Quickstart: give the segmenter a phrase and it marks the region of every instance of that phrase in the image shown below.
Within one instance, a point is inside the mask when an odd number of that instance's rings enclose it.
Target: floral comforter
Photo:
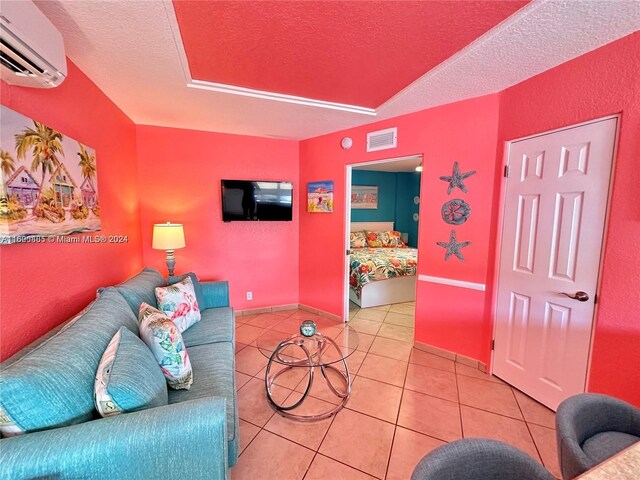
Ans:
[[[360,299],[363,286],[373,281],[381,280],[401,276],[416,275],[417,259],[417,249],[413,248],[360,248],[351,250],[350,259],[350,285]]]

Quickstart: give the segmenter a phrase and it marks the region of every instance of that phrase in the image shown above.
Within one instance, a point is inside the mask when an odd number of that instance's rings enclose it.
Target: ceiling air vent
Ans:
[[[367,152],[375,151],[393,148],[397,147],[397,127],[393,128],[367,133]]]

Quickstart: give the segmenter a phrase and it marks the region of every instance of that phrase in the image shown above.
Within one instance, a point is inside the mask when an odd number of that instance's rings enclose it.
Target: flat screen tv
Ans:
[[[292,182],[268,181],[223,180],[221,181],[223,222],[236,221],[292,221],[292,207],[293,187]]]

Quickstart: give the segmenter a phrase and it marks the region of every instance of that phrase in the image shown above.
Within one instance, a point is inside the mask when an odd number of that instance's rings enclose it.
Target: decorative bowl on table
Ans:
[[[317,326],[315,322],[311,320],[305,320],[301,323],[300,328],[300,332],[303,336],[307,337],[311,337],[315,334],[317,330]]]

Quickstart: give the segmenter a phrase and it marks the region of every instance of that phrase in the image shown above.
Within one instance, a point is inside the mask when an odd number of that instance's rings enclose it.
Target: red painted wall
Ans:
[[[129,276],[141,267],[141,249],[135,142],[135,125],[74,64],[68,61],[68,78],[56,89],[40,89],[15,87],[2,82],[0,86],[0,102],[11,109],[43,123],[95,149],[102,218],[102,235],[128,235],[128,244],[17,244],[0,246],[0,359],[5,359],[82,308],[95,297],[96,288],[118,282]]]
[[[337,315],[343,315],[345,203],[345,165],[413,154],[424,154],[424,168],[422,176],[419,238],[418,273],[428,275],[485,284],[487,280],[487,265],[491,247],[489,240],[492,212],[492,198],[498,119],[498,95],[491,95],[431,109],[300,142],[300,181],[303,186],[309,181],[334,180],[334,212],[330,214],[306,213],[306,193],[300,188],[300,302]],[[485,315],[484,292],[450,287],[418,281],[416,321],[416,336],[417,340],[483,360],[488,362],[487,346],[491,340],[490,323]],[[459,241],[471,241],[472,245],[464,249],[465,263],[453,257],[444,262],[444,249],[436,245],[436,241],[448,241],[451,227],[442,221],[440,210],[443,203],[454,198],[462,198],[472,205],[473,210],[469,221],[456,229]],[[366,132],[398,126],[398,147],[392,150],[366,153]],[[467,179],[468,194],[457,190],[447,196],[447,185],[438,176],[451,175],[453,161],[458,161],[462,171],[476,170],[477,174]],[[340,148],[340,139],[345,136],[353,137],[354,145],[349,151]]]
[[[298,142],[245,136],[148,126],[137,126],[138,167],[140,182],[141,221],[144,263],[158,268],[166,274],[165,252],[151,249],[153,224],[169,221],[184,224],[186,247],[176,251],[176,274],[193,271],[202,279],[224,279],[229,281],[232,306],[238,310],[268,306],[298,303],[298,231],[297,194],[301,187],[298,181]],[[220,181],[224,179],[277,180],[294,182],[294,217],[292,222],[234,222],[226,223],[222,222]],[[253,301],[246,301],[246,291],[253,291]]]
[[[635,33],[528,80],[503,92],[500,97],[500,144],[498,158],[501,163],[504,141],[573,124],[620,112],[622,117],[610,210],[610,216],[602,269],[599,308],[597,313],[589,382],[589,391],[611,394],[640,406],[640,317],[638,310],[640,298],[640,204],[637,199],[640,180],[640,79],[640,33]]]

